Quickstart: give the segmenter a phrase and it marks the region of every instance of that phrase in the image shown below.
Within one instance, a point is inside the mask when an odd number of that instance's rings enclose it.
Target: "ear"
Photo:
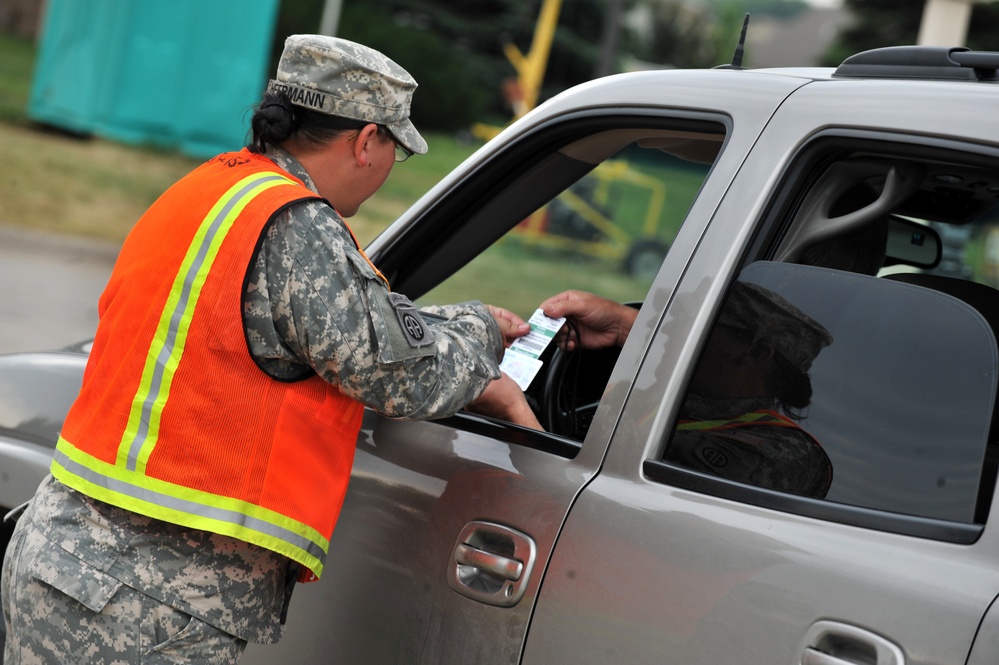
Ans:
[[[372,150],[374,146],[373,142],[378,139],[378,126],[372,123],[366,125],[360,130],[358,135],[353,142],[353,152],[355,160],[358,166],[362,167],[366,167],[371,164]]]

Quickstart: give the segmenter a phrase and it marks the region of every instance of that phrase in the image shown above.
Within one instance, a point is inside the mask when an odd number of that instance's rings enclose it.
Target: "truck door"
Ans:
[[[997,359],[995,325],[999,294],[971,261],[955,274],[940,274],[941,225],[985,227],[993,217],[999,180],[996,119],[974,111],[987,103],[975,88],[918,89],[888,82],[877,92],[853,82],[815,82],[796,91],[775,115],[727,192],[689,262],[673,268],[671,254],[662,273],[683,273],[679,283],[656,282],[642,312],[657,322],[617,425],[604,464],[573,505],[545,573],[522,662],[526,665],[561,663],[695,664],[849,663],[965,663],[983,618],[999,592],[999,535],[994,527]],[[743,383],[737,363],[766,366],[767,392],[734,393]],[[906,264],[867,272],[862,254],[875,243]],[[927,97],[954,101],[937,115],[918,111]],[[975,650],[979,663],[989,644]],[[955,121],[941,128],[939,116]]]

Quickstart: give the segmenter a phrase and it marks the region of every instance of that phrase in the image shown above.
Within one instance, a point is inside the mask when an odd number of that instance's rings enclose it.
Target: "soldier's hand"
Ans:
[[[504,339],[504,346],[508,348],[514,340],[527,334],[530,330],[530,325],[513,312],[497,306],[487,304],[486,307],[497,322]]]
[[[523,392],[514,380],[503,372],[500,378],[492,381],[480,397],[466,407],[468,411],[493,417],[526,427],[539,430],[543,429],[537,418],[527,402]]]

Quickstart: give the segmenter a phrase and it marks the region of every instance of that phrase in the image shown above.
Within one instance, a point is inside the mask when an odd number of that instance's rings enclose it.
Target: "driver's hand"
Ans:
[[[638,314],[637,310],[617,302],[584,291],[570,290],[553,296],[541,303],[540,307],[547,316],[554,318],[565,317],[575,322],[579,332],[579,345],[586,349],[595,349],[623,346]],[[570,350],[576,349],[577,341],[568,337],[565,325],[557,337],[561,347]]]
[[[526,427],[539,430],[543,429],[536,416],[528,404],[523,393],[517,383],[505,373],[501,373],[501,377],[491,382],[479,398],[466,406],[466,410],[496,418]]]
[[[530,324],[526,322],[516,314],[510,311],[500,307],[486,304],[485,306],[497,322],[504,339],[504,346],[508,349],[514,340],[527,334],[531,330]]]

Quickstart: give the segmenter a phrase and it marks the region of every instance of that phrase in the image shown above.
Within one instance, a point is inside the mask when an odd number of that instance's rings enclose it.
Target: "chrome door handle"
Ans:
[[[905,659],[903,652],[896,644],[877,634],[848,624],[832,621],[818,621],[810,627],[805,636],[804,647],[800,661],[802,665],[904,665]]]
[[[455,549],[455,558],[458,564],[476,568],[505,579],[515,581],[521,578],[524,566],[522,562],[501,556],[479,549],[467,544],[462,543]]]
[[[801,659],[801,665],[856,665],[853,661],[838,658],[812,648],[806,648]]]
[[[503,607],[515,606],[524,595],[536,557],[536,546],[533,540],[525,534],[505,526],[476,520],[466,525],[459,536],[454,548],[448,574],[448,583],[455,591],[480,602]]]

